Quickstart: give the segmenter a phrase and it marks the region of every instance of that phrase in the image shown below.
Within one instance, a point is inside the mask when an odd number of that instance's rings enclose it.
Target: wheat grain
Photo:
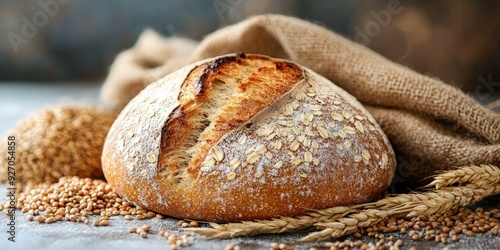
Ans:
[[[211,228],[189,228],[185,230],[209,237],[218,238],[230,238],[254,234],[267,233],[274,234],[294,231],[311,227],[316,223],[331,221],[345,216],[350,213],[357,211],[360,206],[355,206],[349,207],[340,206],[332,208],[311,212],[303,216],[293,217],[285,217],[268,220],[246,221],[239,223],[232,223],[224,224],[210,223]]]

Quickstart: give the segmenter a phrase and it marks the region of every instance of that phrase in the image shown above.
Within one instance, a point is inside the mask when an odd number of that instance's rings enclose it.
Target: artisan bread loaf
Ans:
[[[127,105],[112,126],[106,139],[102,157],[103,171],[107,180],[123,198],[134,204],[169,216],[207,221],[225,222],[299,215],[311,210],[370,201],[389,186],[395,170],[395,156],[389,141],[370,114],[350,95],[323,77],[306,68],[289,61],[274,59],[259,55],[247,55],[240,53],[205,60],[185,67],[148,86]]]
[[[16,170],[15,181],[22,184],[31,183],[50,183],[57,182],[62,176],[74,176],[100,179],[104,178],[101,166],[101,155],[106,135],[118,114],[92,106],[56,106],[46,108],[23,120],[9,131],[3,138],[15,136],[15,166]],[[6,166],[0,168],[0,182],[6,181],[9,176],[7,172],[8,168],[7,156],[9,152],[7,142],[0,144],[0,166]]]

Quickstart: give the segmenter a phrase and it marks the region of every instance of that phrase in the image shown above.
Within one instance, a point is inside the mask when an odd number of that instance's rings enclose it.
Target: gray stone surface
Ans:
[[[177,225],[178,219],[168,218],[161,220],[156,218],[142,221],[134,220],[128,221],[120,216],[109,218],[110,225],[106,227],[96,227],[82,223],[62,222],[51,224],[40,224],[36,222],[29,222],[26,218],[26,214],[16,211],[16,242],[11,242],[6,239],[10,236],[7,234],[9,219],[4,214],[0,212],[0,249],[4,250],[19,249],[67,249],[75,250],[86,249],[142,249],[170,249],[166,240],[158,235],[159,230],[165,230],[180,235],[184,234]],[[99,85],[83,84],[40,85],[18,84],[0,84],[0,134],[4,134],[6,130],[14,125],[17,120],[24,118],[35,111],[53,104],[82,103],[97,103]],[[307,234],[308,230],[280,235],[263,235],[224,240],[207,239],[203,237],[192,236],[192,244],[184,249],[223,249],[229,243],[237,244],[244,249],[269,249],[270,243],[275,242],[293,244],[296,249],[308,249],[312,246],[325,250],[324,243],[314,243],[302,244],[297,241]],[[447,244],[450,249],[500,249],[500,237],[487,233],[472,237],[460,236],[459,242]],[[420,249],[442,249],[446,245],[430,241],[413,241],[408,236],[394,235],[404,240],[404,250],[416,245]],[[145,240],[137,234],[131,234],[127,232],[130,227],[139,227],[146,224],[152,225],[151,233]],[[498,201],[486,201],[483,206],[500,208]],[[0,200],[4,200],[6,196],[6,185],[0,185]],[[364,242],[375,242],[374,238],[364,237]],[[0,139],[2,144],[5,139]]]

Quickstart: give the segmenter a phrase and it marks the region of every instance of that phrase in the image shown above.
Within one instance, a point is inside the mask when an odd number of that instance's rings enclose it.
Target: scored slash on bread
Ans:
[[[275,100],[291,89],[294,84],[303,76],[299,68],[291,64],[260,59],[256,57],[245,58],[240,56],[224,57],[213,60],[204,67],[198,67],[191,72],[181,88],[179,99],[180,105],[173,112],[163,129],[162,150],[160,157],[161,164],[160,169],[167,168],[169,173],[177,175],[179,170],[187,168],[189,173],[195,173],[199,171],[200,165],[210,150],[223,136],[244,124],[251,118],[268,106]]]
[[[310,210],[369,201],[387,188],[395,172],[395,155],[388,140],[370,114],[350,95],[323,77],[295,63],[259,55],[247,55],[240,53],[213,58],[187,66],[150,85],[128,104],[113,125],[107,138],[103,152],[103,170],[108,181],[122,197],[135,204],[174,217],[221,222],[247,220],[300,215]]]

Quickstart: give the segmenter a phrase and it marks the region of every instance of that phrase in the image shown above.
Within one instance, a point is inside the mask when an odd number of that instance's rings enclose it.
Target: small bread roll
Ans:
[[[311,210],[370,201],[388,187],[395,172],[395,155],[388,140],[373,118],[356,99],[323,77],[295,63],[259,55],[245,55],[241,53],[209,59],[185,67],[148,86],[126,106],[112,126],[105,142],[102,159],[103,171],[107,180],[123,198],[134,204],[169,216],[206,221],[226,222],[301,215]]]

